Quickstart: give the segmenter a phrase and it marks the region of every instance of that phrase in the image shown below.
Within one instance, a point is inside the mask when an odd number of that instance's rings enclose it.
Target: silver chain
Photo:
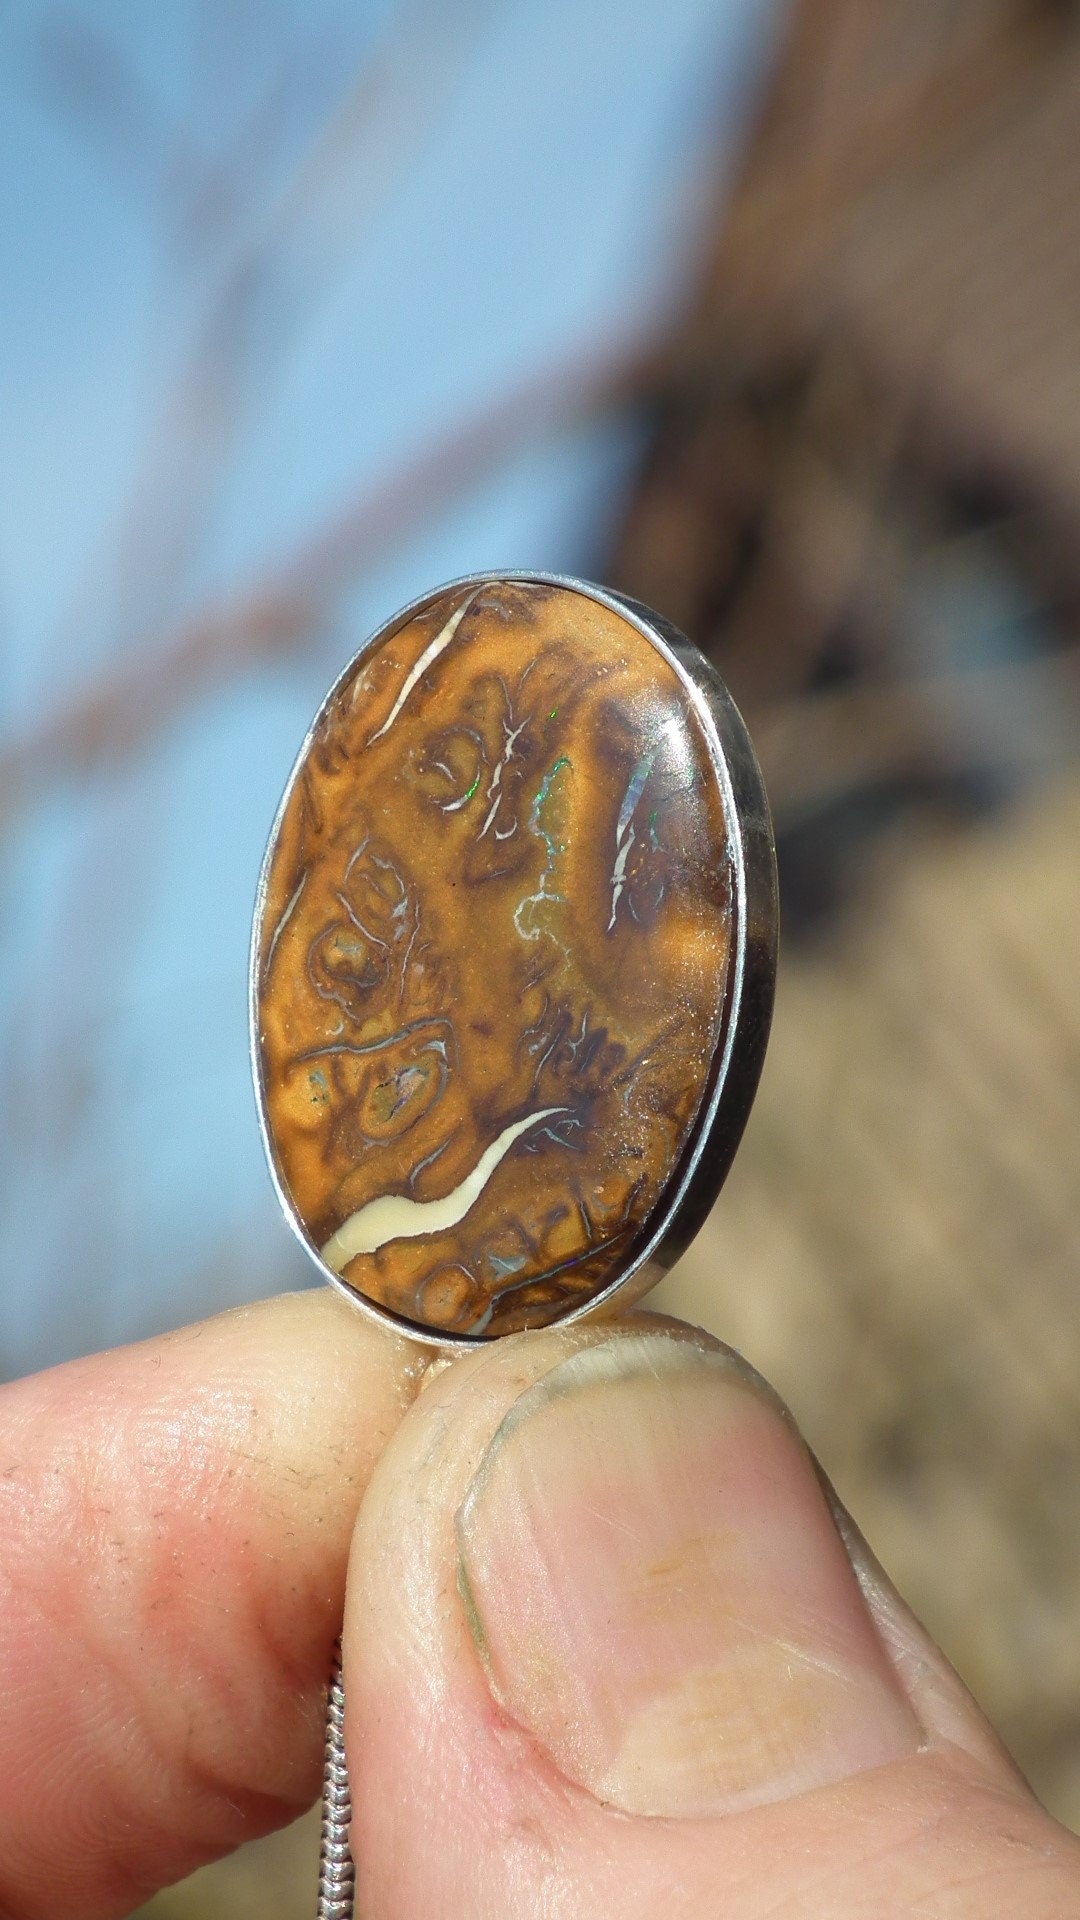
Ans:
[[[344,1700],[340,1639],[335,1642],[329,1685],[327,1708],[317,1911],[317,1920],[355,1920],[355,1868],[349,1841],[352,1806],[344,1743]]]

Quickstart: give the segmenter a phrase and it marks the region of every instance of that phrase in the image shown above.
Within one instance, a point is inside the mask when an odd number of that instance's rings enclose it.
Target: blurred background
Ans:
[[[746,1141],[708,1229],[656,1299],[738,1344],[784,1393],[881,1558],[965,1675],[1053,1811],[1080,1828],[1080,750],[1080,7],[1067,0],[551,0],[166,0],[152,8],[10,0],[0,19],[0,1368],[8,1376],[309,1280],[262,1166],[246,1060],[245,953],[257,866],[284,777],[324,689],[370,628],[435,580],[505,566],[580,572],[648,600],[711,652],[746,714],[766,771],[780,843],[784,944],[773,1045]],[[315,1836],[310,1819],[153,1902],[157,1919],[310,1912]]]

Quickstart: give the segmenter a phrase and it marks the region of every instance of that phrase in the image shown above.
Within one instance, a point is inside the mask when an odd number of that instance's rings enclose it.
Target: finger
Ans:
[[[919,1720],[942,1746],[952,1744],[993,1771],[1004,1771],[1018,1790],[1026,1792],[1026,1783],[1004,1745],[949,1662],[904,1601],[818,1465],[817,1472],[822,1491],[849,1558],[870,1616]]]
[[[821,1915],[1064,1913],[1076,1889],[1077,1847],[1037,1807],[956,1682],[913,1680],[919,1662],[882,1636],[802,1442],[770,1391],[716,1342],[646,1318],[617,1330],[528,1335],[447,1370],[419,1399],[377,1467],[359,1518],[350,1567],[345,1646],[354,1845],[364,1920],[416,1920],[433,1912],[475,1920],[583,1920]]]
[[[136,1347],[79,1361],[5,1387],[0,1394],[0,1909],[4,1916],[101,1916],[127,1912],[153,1888],[298,1812],[318,1790],[323,1687],[342,1606],[349,1535],[373,1463],[414,1392],[422,1362],[417,1350],[380,1334],[331,1293],[287,1296]]]

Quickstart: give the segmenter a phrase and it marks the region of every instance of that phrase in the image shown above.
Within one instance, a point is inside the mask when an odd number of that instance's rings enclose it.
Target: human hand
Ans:
[[[352,1546],[344,1640],[360,1920],[565,1920],[618,1919],[853,1920],[855,1915],[1014,1916],[1021,1920],[1080,1915],[1080,1845],[1039,1808],[968,1696],[841,1517],[843,1541],[809,1457],[767,1388],[714,1342],[655,1318],[506,1339],[437,1373],[408,1413],[425,1358],[371,1329],[334,1297],[314,1294],[231,1315],[184,1334],[17,1384],[0,1397],[2,1540],[9,1591],[0,1620],[0,1913],[18,1917],[120,1914],[149,1888],[296,1810],[316,1790],[322,1685],[341,1600],[349,1530],[370,1475]]]
[[[137,1346],[62,1366],[0,1389],[0,1920],[90,1920],[127,1913],[157,1887],[300,1813],[317,1794],[321,1767],[326,1675],[340,1624],[351,1531],[372,1464],[414,1393],[427,1356],[382,1334],[328,1289],[276,1299]]]

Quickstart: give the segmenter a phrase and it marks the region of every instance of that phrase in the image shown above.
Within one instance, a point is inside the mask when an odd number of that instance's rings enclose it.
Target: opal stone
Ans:
[[[732,934],[729,826],[706,717],[682,675],[630,618],[570,587],[498,580],[452,591],[362,654],[324,708],[279,820],[256,939],[259,1067],[276,1171],[314,1250],[359,1295],[426,1329],[487,1337],[556,1320],[605,1290],[641,1243],[699,1120],[722,1025]]]

